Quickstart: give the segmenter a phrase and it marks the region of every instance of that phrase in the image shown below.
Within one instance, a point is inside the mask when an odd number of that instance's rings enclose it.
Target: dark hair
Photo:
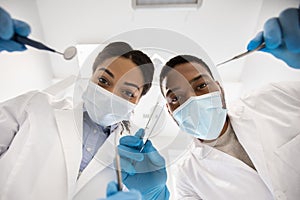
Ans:
[[[143,87],[142,96],[146,94],[149,90],[151,87],[153,78],[154,70],[154,66],[150,58],[145,54],[141,51],[137,50],[133,50],[131,46],[128,44],[124,42],[114,42],[109,44],[97,55],[97,56],[94,62],[93,67],[93,73],[94,73],[98,66],[104,62],[106,60],[110,58],[117,57],[121,57],[129,59],[139,67],[142,73],[144,79],[144,83],[145,83]]]
[[[208,66],[203,60],[191,55],[179,55],[175,57],[174,57],[167,62],[163,67],[160,74],[160,83],[161,93],[162,91],[162,83],[164,79],[165,79],[167,75],[170,71],[170,70],[174,68],[178,65],[188,63],[194,62],[199,64],[205,68],[209,73],[212,77],[213,78],[214,78],[212,73]]]
[[[121,56],[126,53],[133,50],[133,48],[128,44],[124,42],[114,42],[109,44],[97,55],[97,56],[93,64],[93,73],[94,73],[98,66],[104,62],[106,60],[113,57],[117,57]]]
[[[154,70],[154,66],[150,58],[145,54],[141,51],[137,50],[134,50],[120,56],[129,59],[139,67],[142,73],[144,80],[144,84],[143,88],[142,95],[144,95],[148,92],[151,87],[153,78]]]

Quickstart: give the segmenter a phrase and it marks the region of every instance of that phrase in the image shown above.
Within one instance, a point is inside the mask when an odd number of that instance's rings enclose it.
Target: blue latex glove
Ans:
[[[271,18],[265,22],[263,32],[258,33],[255,38],[250,41],[247,48],[249,50],[253,50],[262,43],[265,42],[267,48],[263,48],[261,51],[267,52],[280,59],[287,63],[291,67],[300,69],[300,6],[298,9],[294,8],[286,9],[280,14],[278,18]]]
[[[121,164],[123,181],[127,188],[132,189],[137,189],[142,193],[143,199],[148,200],[162,200],[169,199],[169,193],[168,189],[166,185],[167,175],[165,167],[165,161],[164,159],[153,146],[150,140],[147,141],[141,153],[140,151],[143,145],[143,140],[141,139],[144,134],[144,129],[140,129],[134,136],[125,136],[120,139],[120,146],[119,144],[118,149],[120,156]]]
[[[107,198],[103,199],[97,199],[100,200],[142,200],[142,196],[141,195],[138,191],[134,190],[128,191],[129,192],[118,191],[118,188],[116,183],[114,182],[110,182],[107,186],[107,192],[106,190],[107,196]]]
[[[7,52],[18,51],[22,51],[27,49],[24,45],[11,40],[11,39],[15,33],[16,34],[27,37],[30,33],[30,28],[28,24],[24,22],[14,19],[11,18],[10,14],[0,7],[0,52],[4,50],[9,51]]]

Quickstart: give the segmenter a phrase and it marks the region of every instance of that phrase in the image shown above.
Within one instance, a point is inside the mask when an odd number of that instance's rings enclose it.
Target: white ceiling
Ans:
[[[128,31],[143,28],[152,27],[172,30],[190,38],[202,46],[208,53],[214,62],[220,62],[244,50],[248,40],[254,35],[263,0],[247,1],[249,0],[228,0],[224,1],[214,0],[204,0],[202,5],[198,10],[194,9],[152,9],[134,10],[131,5],[131,0],[88,0],[84,1],[80,0],[36,0],[37,5],[46,43],[62,51],[67,47],[71,45],[101,43],[118,34]],[[56,55],[51,55],[51,59],[53,71],[56,78],[63,77],[79,69],[73,62],[66,62]],[[235,73],[228,73],[224,72],[223,78],[233,81],[239,80],[239,76],[242,70],[239,63],[239,67],[231,66]]]
[[[279,12],[288,7],[299,5],[300,0],[257,0],[253,1],[245,0],[228,0],[224,1],[216,0],[204,0],[199,9],[147,9],[133,10],[131,0],[43,0],[0,0],[1,5],[8,9],[14,17],[22,19],[29,22],[32,28],[32,32],[31,37],[41,41],[58,50],[62,51],[70,45],[102,43],[113,37],[122,33],[138,29],[149,28],[167,29],[183,35],[187,37],[204,48],[214,63],[218,63],[244,51],[248,42],[262,27],[265,20],[273,16],[278,16]],[[44,54],[50,57],[50,67],[53,73],[53,79],[59,79],[63,78],[71,74],[77,74],[79,69],[78,63],[75,60],[67,62],[55,54]],[[243,73],[246,59],[242,59],[219,69],[223,81],[232,83],[241,81],[241,76]],[[140,40],[147,40],[148,38],[142,35],[136,37]],[[47,59],[43,58],[45,66],[49,66]],[[38,51],[29,51],[31,56]]]
[[[266,19],[277,15],[284,9],[291,6],[298,6],[300,0],[228,0],[224,1],[216,0],[204,0],[199,9],[133,9],[131,0],[45,0],[36,0],[37,8],[44,37],[44,41],[49,45],[61,51],[70,45],[87,44],[96,44],[103,43],[112,38],[137,29],[150,28],[166,29],[177,33],[186,36],[199,45],[206,51],[214,63],[218,63],[232,57],[237,54],[245,51],[247,43],[257,32],[261,30]],[[249,73],[253,75],[260,72],[261,68],[257,67],[255,72],[245,68],[247,59],[240,59],[218,69],[225,84],[228,99],[235,99],[242,92],[241,79],[251,80]],[[71,74],[78,74],[79,70],[78,62],[75,60],[67,62],[60,57],[54,54],[50,54],[51,64],[54,76],[57,79],[63,78]],[[137,40],[149,40],[149,35],[140,34],[135,36]],[[276,80],[282,73],[282,68],[278,68],[276,75],[272,77]],[[268,80],[263,74],[261,80]],[[287,76],[294,73],[288,71]],[[264,69],[269,72],[269,67]],[[245,70],[248,74],[245,78]]]
[[[262,27],[264,21],[273,16],[278,16],[279,12],[290,6],[297,6],[300,0],[257,0],[253,1],[245,0],[228,0],[224,1],[216,0],[204,0],[200,8],[184,9],[133,9],[131,0],[45,0],[0,0],[1,4],[8,7],[16,17],[29,21],[32,26],[32,34],[33,38],[37,39],[58,50],[63,51],[70,45],[102,43],[113,37],[122,33],[138,29],[149,28],[155,28],[171,30],[183,35],[189,38],[204,48],[215,64],[218,63],[246,50],[246,46],[248,42]],[[78,74],[78,62],[72,61],[67,62],[60,57],[54,54],[49,54],[54,79],[60,79],[65,77],[70,74]],[[238,82],[240,81],[245,59],[242,59],[219,69],[223,80],[229,82]],[[137,36],[141,40],[147,40],[146,36]],[[39,15],[39,20],[35,17]]]

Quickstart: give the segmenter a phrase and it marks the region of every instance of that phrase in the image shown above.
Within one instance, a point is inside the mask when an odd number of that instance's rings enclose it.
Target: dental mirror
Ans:
[[[72,46],[68,47],[64,52],[64,53],[59,52],[49,47],[42,43],[28,38],[23,36],[18,35],[14,35],[12,39],[13,40],[19,43],[26,45],[28,45],[37,49],[49,51],[63,55],[64,59],[66,60],[70,60],[76,56],[77,52],[77,51],[76,47]]]
[[[76,47],[72,46],[71,46],[67,48],[62,55],[63,55],[64,59],[69,60],[70,60],[76,56],[77,52],[77,51]]]

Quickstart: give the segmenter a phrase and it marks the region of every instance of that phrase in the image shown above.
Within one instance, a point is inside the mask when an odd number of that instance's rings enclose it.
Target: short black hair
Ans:
[[[194,62],[199,64],[205,68],[209,73],[213,79],[214,79],[213,75],[210,69],[206,63],[201,59],[197,57],[190,55],[178,55],[178,56],[171,58],[163,67],[160,74],[160,83],[161,93],[162,91],[162,83],[164,79],[165,79],[167,75],[170,71],[170,70],[174,68],[178,65],[188,63]]]
[[[146,94],[148,92],[152,85],[153,76],[154,72],[154,66],[150,58],[145,54],[141,51],[137,50],[133,50],[133,48],[128,44],[124,42],[114,42],[109,44],[97,55],[97,56],[94,62],[93,67],[93,73],[94,73],[98,66],[102,64],[104,61],[110,58],[117,57],[121,57],[129,59],[139,67],[142,73],[144,79],[144,83],[145,83],[143,87],[142,96]]]

